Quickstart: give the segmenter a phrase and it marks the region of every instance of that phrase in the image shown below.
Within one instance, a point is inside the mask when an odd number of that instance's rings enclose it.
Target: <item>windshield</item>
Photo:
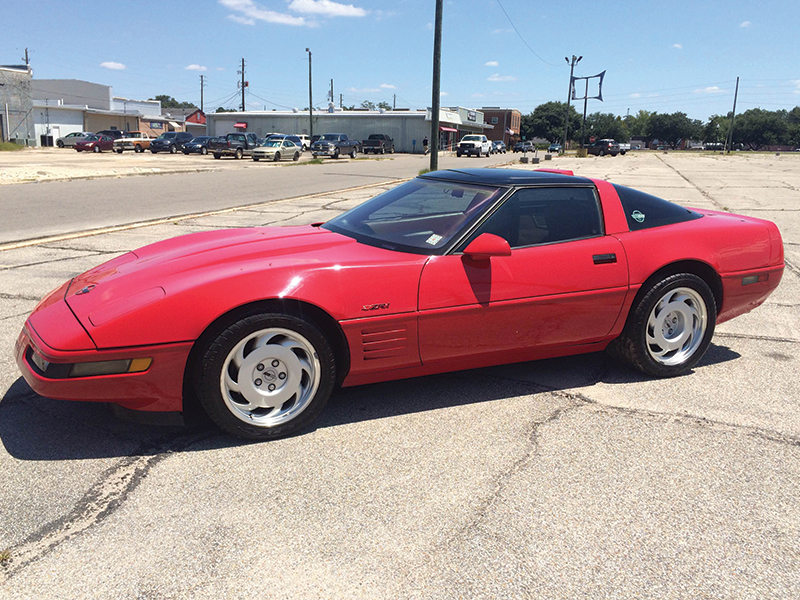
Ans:
[[[202,143],[210,139],[212,139],[208,136],[200,136],[193,138],[191,141],[194,143]]]
[[[100,138],[96,135],[87,135],[84,141],[95,141],[99,139]]]
[[[161,134],[158,138],[159,139],[170,139],[175,137],[177,133],[173,132],[166,132]]]
[[[340,135],[332,134],[326,134],[321,136],[320,140],[329,141],[335,141],[339,140]]]
[[[502,188],[475,186],[417,178],[380,195],[326,223],[322,227],[354,238],[360,242],[394,250],[423,254],[443,254],[451,243],[489,206],[504,193]]]
[[[462,141],[481,141],[481,137],[477,135],[468,135],[464,137],[463,136]]]
[[[266,141],[263,145],[263,146],[268,147],[280,147],[281,145],[281,140],[271,140],[271,139]]]

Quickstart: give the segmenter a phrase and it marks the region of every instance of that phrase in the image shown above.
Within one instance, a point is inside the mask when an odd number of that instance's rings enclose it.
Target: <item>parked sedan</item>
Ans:
[[[494,365],[609,350],[613,355],[651,378],[689,374],[708,350],[716,325],[759,307],[780,283],[785,264],[780,230],[770,221],[706,209],[688,209],[631,188],[553,170],[461,169],[431,172],[391,189],[323,224],[206,231],[165,240],[121,255],[66,282],[40,302],[26,321],[15,346],[15,359],[31,390],[48,398],[112,402],[137,411],[183,411],[184,396],[194,398],[221,428],[240,437],[265,440],[294,434],[312,423],[337,388]]]
[[[552,143],[549,147],[547,152],[560,154],[561,153],[563,149],[561,145],[556,143]]]
[[[173,132],[164,132],[157,138],[150,143],[150,151],[155,154],[160,151],[164,152],[175,153],[182,149],[184,144],[192,140],[194,136],[190,133],[186,132]]]
[[[286,139],[291,141],[300,148],[300,150],[302,153],[305,149],[303,141],[299,136],[282,134],[271,134],[263,141],[272,140],[281,140]]]
[[[65,136],[61,137],[56,140],[56,144],[58,148],[70,147],[74,147],[77,142],[85,140],[88,136],[95,135],[89,132],[74,132]]]
[[[198,153],[204,155],[208,154],[208,148],[209,140],[214,138],[211,136],[198,136],[185,143],[182,150],[184,154]]]
[[[299,160],[303,147],[288,139],[286,135],[282,138],[273,136],[263,143],[263,145],[256,147],[251,154],[253,161],[258,161],[262,159],[271,160],[277,162],[283,159],[291,159],[295,161]]]
[[[501,153],[505,154],[507,152],[507,148],[505,144],[502,140],[496,140],[492,142],[492,153]]]
[[[85,151],[98,153],[104,150],[113,150],[113,144],[114,140],[111,136],[91,134],[83,140],[76,143],[74,147],[77,152],[81,152]]]

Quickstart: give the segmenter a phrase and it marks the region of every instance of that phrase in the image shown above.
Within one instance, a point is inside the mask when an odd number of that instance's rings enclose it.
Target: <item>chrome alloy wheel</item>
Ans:
[[[687,287],[679,287],[664,294],[655,305],[648,318],[646,333],[646,346],[651,357],[657,362],[664,365],[679,365],[686,362],[702,344],[708,324],[708,317],[706,304],[699,292]]]
[[[292,420],[305,410],[315,395],[319,386],[321,369],[318,355],[312,344],[297,332],[281,328],[269,328],[257,331],[245,337],[236,344],[225,359],[220,378],[222,398],[232,414],[244,422],[261,427],[274,427]]]

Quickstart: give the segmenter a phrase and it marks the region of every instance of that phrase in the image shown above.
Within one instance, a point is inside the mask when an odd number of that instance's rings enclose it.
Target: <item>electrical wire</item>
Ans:
[[[505,15],[512,27],[517,34],[520,39],[533,55],[537,57],[541,61],[549,66],[558,67],[558,65],[551,63],[539,56],[527,42],[523,37],[499,0],[495,0]]]

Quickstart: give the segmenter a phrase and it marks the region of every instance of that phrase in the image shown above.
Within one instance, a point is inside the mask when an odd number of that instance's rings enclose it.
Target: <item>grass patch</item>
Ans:
[[[320,164],[324,164],[324,159],[318,158],[312,158],[312,160],[311,160],[301,164],[311,164],[316,165]]]
[[[0,142],[0,151],[17,151],[25,149],[25,146],[12,142]]]
[[[418,173],[420,176],[430,172],[432,171],[428,168],[423,168],[425,169],[421,169]]]
[[[4,565],[11,560],[11,552],[8,548],[4,550],[0,551],[0,565]]]

